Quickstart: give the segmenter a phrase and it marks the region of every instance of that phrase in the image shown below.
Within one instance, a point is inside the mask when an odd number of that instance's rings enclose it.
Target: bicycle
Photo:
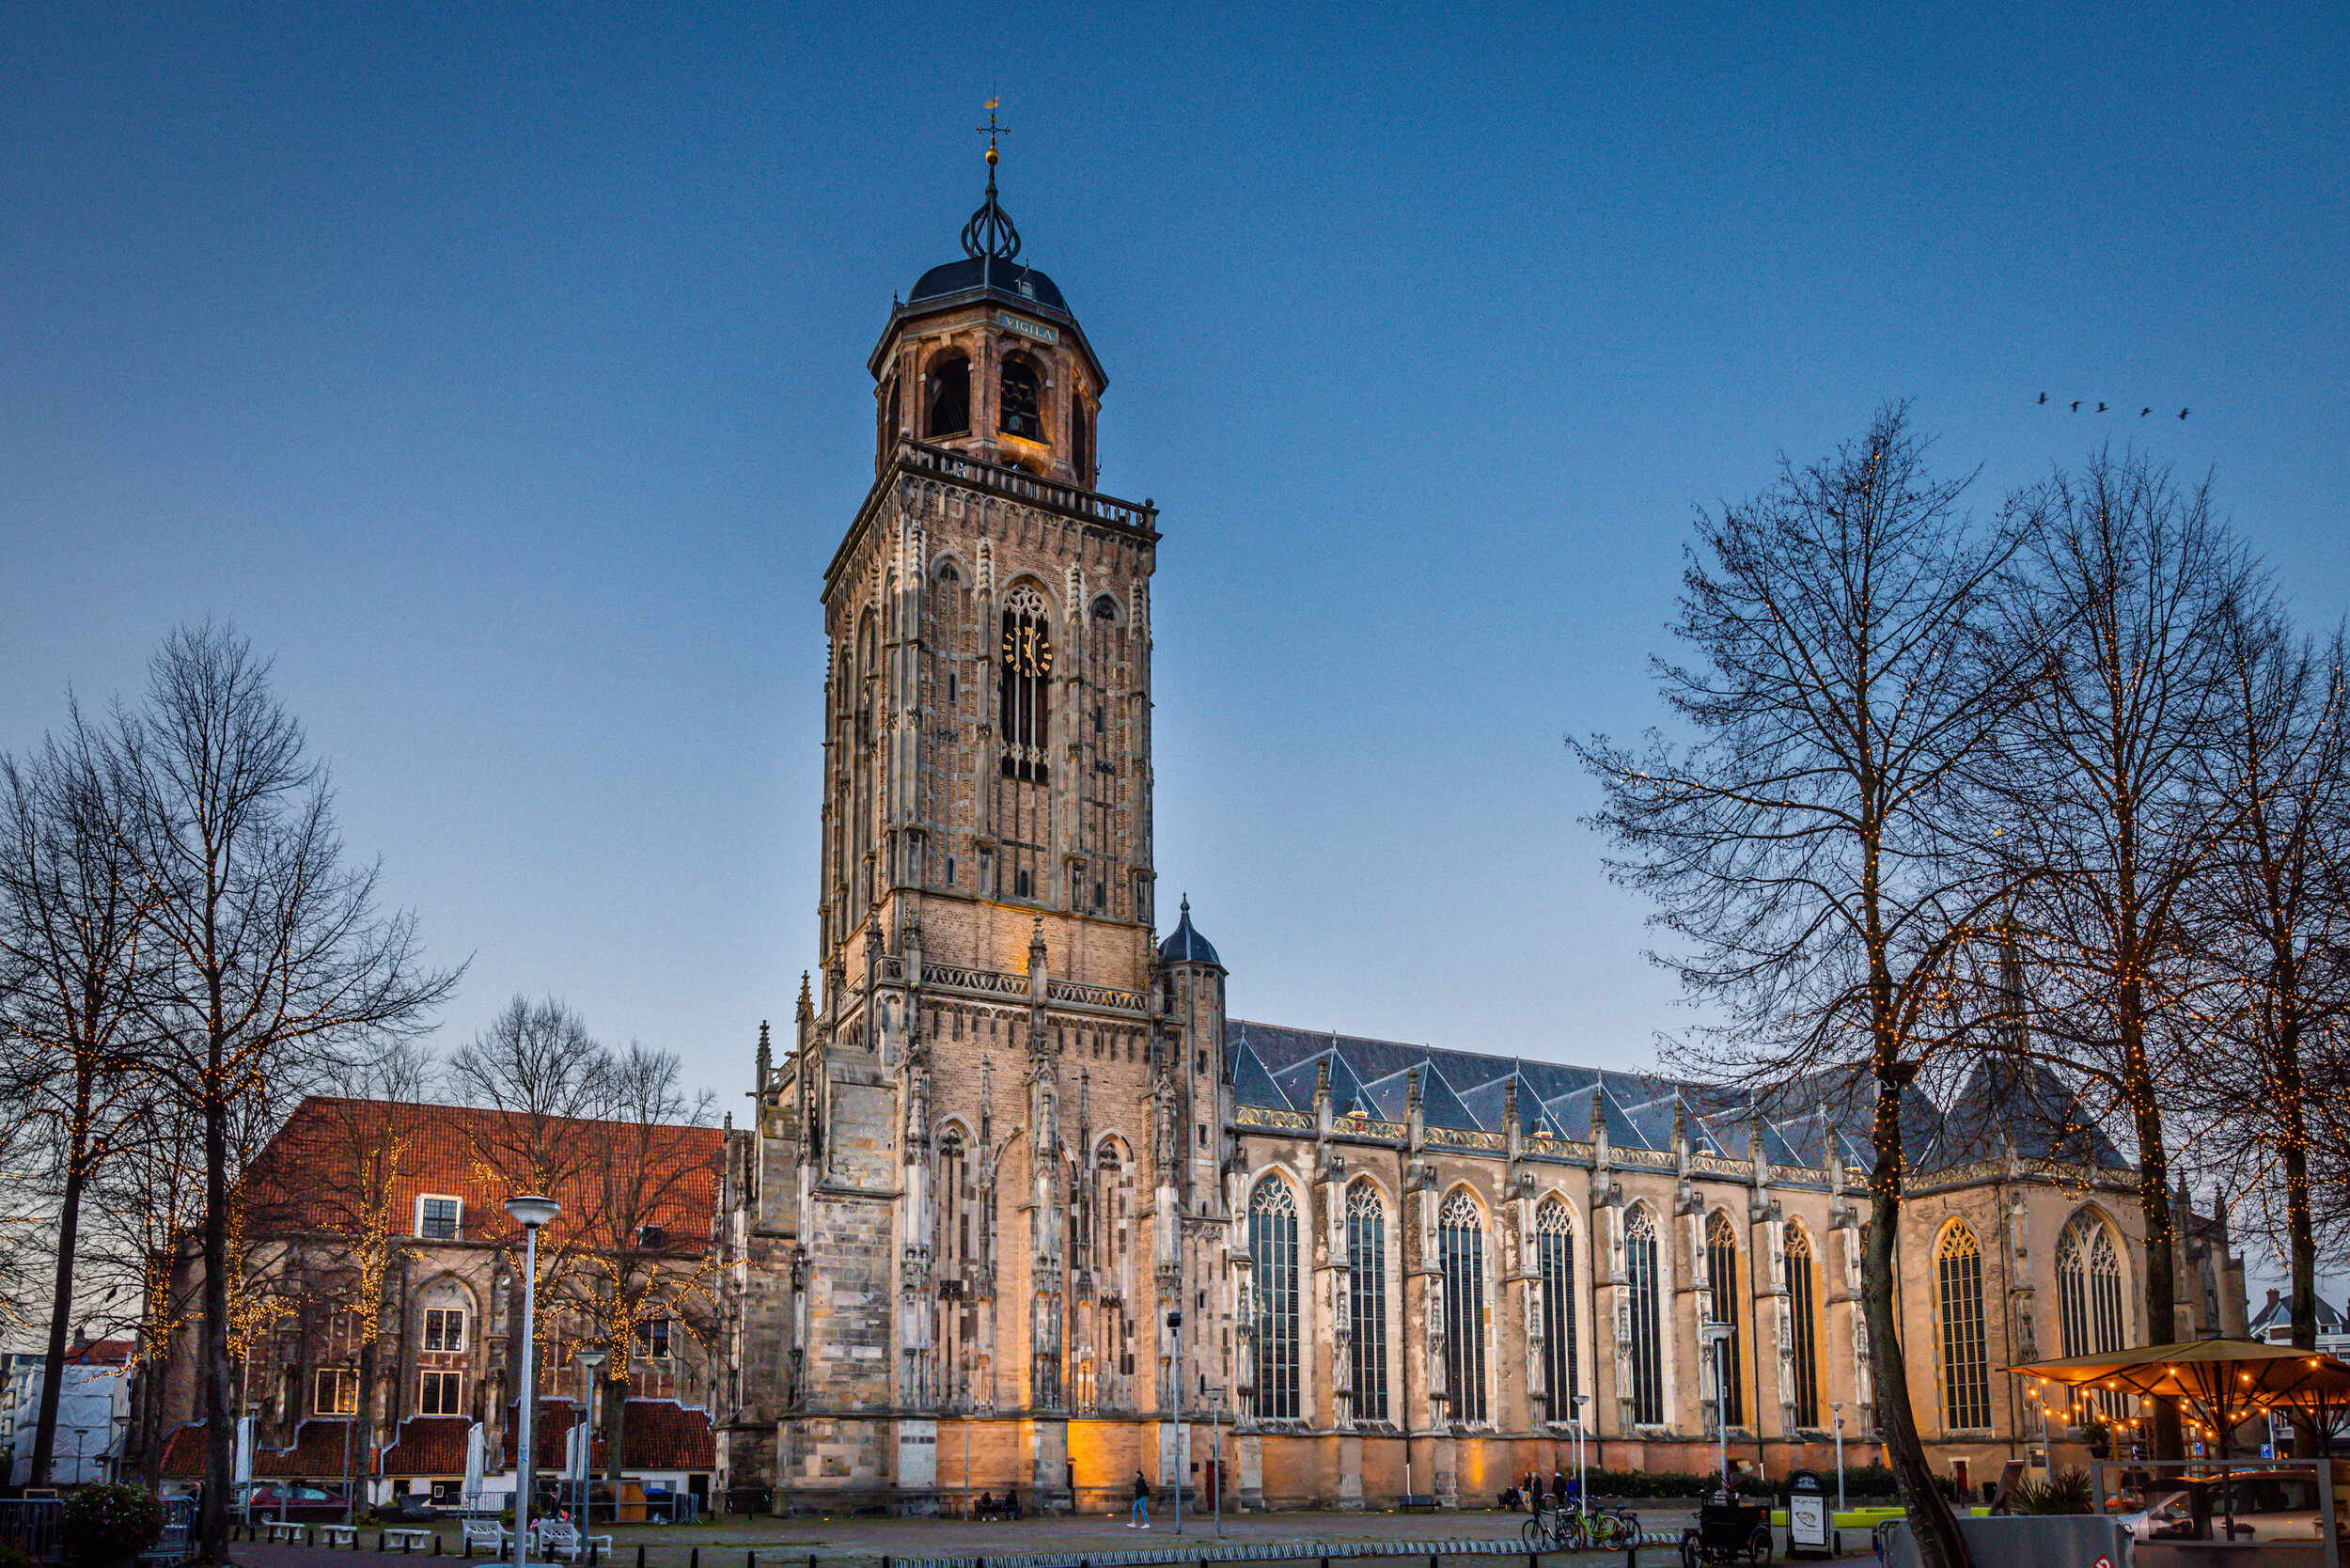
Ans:
[[[1637,1532],[1637,1522],[1627,1513],[1599,1512],[1578,1499],[1545,1507],[1538,1503],[1531,1517],[1521,1529],[1522,1544],[1530,1551],[1619,1550],[1626,1546]]]

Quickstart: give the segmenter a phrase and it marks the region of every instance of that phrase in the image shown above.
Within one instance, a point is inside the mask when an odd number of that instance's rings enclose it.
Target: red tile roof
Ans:
[[[462,1476],[465,1475],[469,1430],[473,1423],[466,1417],[415,1416],[401,1422],[395,1442],[383,1451],[382,1472],[388,1476]]]
[[[623,1468],[633,1470],[712,1470],[715,1464],[715,1431],[707,1410],[664,1399],[632,1399],[626,1402]],[[577,1404],[569,1400],[542,1396],[534,1444],[541,1470],[560,1470],[566,1463],[566,1437],[581,1415]],[[591,1446],[590,1466],[601,1470],[609,1463],[607,1442],[599,1436]],[[511,1467],[517,1445],[510,1421],[500,1457],[505,1466]]]
[[[353,1433],[346,1460],[345,1431],[348,1422],[340,1419],[312,1419],[300,1423],[294,1447],[281,1450],[258,1445],[252,1460],[255,1479],[340,1479],[348,1463],[353,1468],[365,1467],[365,1435]],[[201,1479],[205,1469],[205,1423],[197,1421],[174,1429],[166,1438],[159,1474],[171,1479]]]
[[[133,1347],[130,1340],[109,1340],[76,1342],[66,1349],[64,1359],[69,1364],[121,1365],[127,1363]]]
[[[500,1240],[516,1231],[502,1207],[529,1172],[518,1151],[534,1140],[569,1164],[550,1184],[564,1211],[546,1232],[557,1244],[585,1223],[591,1229],[588,1244],[613,1247],[605,1172],[626,1170],[636,1196],[622,1206],[644,1209],[634,1218],[665,1229],[673,1246],[698,1251],[714,1231],[716,1184],[724,1136],[718,1128],[682,1126],[637,1127],[634,1123],[556,1120],[540,1129],[523,1115],[472,1107],[312,1097],[302,1101],[247,1173],[251,1234],[285,1230],[353,1231],[367,1183],[360,1173],[397,1141],[400,1156],[384,1176],[396,1234],[412,1234],[421,1196],[462,1199],[461,1240]]]

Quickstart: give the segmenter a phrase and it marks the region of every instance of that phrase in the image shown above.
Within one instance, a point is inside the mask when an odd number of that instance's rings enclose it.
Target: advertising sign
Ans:
[[[1800,1470],[1791,1475],[1788,1485],[1789,1557],[1828,1558],[1834,1555],[1834,1535],[1829,1502],[1822,1478],[1814,1472]]]

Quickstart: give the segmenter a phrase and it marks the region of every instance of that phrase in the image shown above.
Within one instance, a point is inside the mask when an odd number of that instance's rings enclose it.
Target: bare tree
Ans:
[[[477,1175],[491,1190],[554,1195],[572,1191],[595,1157],[589,1134],[613,1109],[612,1058],[568,1006],[553,997],[535,1004],[517,995],[485,1030],[453,1055],[446,1077],[452,1099],[501,1114],[471,1120],[470,1159]],[[539,1266],[543,1300],[564,1295],[579,1253],[579,1218],[575,1205],[540,1237]],[[526,1262],[519,1226],[500,1231],[511,1278],[522,1278]],[[521,1387],[521,1338],[509,1335],[509,1385],[521,1400],[536,1400],[537,1388]],[[517,1450],[518,1482],[526,1492],[535,1485],[537,1454]],[[536,1339],[543,1346],[557,1329],[556,1313],[539,1317]],[[533,1374],[542,1374],[545,1356],[532,1356]],[[504,1216],[490,1216],[494,1228]]]
[[[52,736],[26,760],[0,759],[0,953],[16,978],[6,1011],[5,1093],[44,1133],[55,1190],[55,1244],[42,1386],[28,1474],[34,1485],[50,1481],[70,1324],[76,1316],[76,1270],[86,1188],[100,1171],[135,1142],[138,1107],[151,1091],[152,1077],[136,1004],[147,912],[144,888],[114,823],[112,777],[102,739],[92,734],[76,704],[63,738]]]
[[[713,1151],[705,1141],[680,1137],[681,1127],[709,1125],[714,1103],[708,1091],[692,1097],[682,1089],[680,1058],[634,1043],[609,1059],[604,1072],[606,1117],[584,1141],[589,1156],[574,1185],[583,1208],[570,1232],[573,1255],[559,1300],[609,1356],[602,1384],[609,1476],[619,1479],[634,1357],[650,1352],[653,1327],[674,1322],[682,1331],[706,1338],[715,1303],[711,1282],[715,1259],[709,1233],[708,1184]]]
[[[2209,773],[2201,792],[2230,804],[2217,849],[2189,920],[2207,986],[2198,1014],[2210,1022],[2221,1050],[2200,1055],[2190,1087],[2222,1153],[2251,1157],[2244,1184],[2286,1254],[2291,1284],[2292,1343],[2316,1349],[2317,1212],[2313,1196],[2312,1148],[2322,1141],[2328,1108],[2350,1095],[2350,1080],[2326,1070],[2330,1030],[2350,1006],[2350,893],[2340,846],[2350,817],[2350,689],[2342,633],[2322,650],[2294,636],[2272,608],[2230,604],[2218,626],[2218,665],[2224,694],[2219,743],[2200,755]]]
[[[235,1256],[235,1124],[240,1107],[263,1095],[288,1093],[334,1047],[418,1027],[426,1011],[451,992],[457,976],[422,965],[413,916],[378,913],[375,868],[345,865],[324,769],[306,757],[303,730],[270,692],[268,666],[234,631],[208,624],[172,633],[152,661],[145,711],[121,713],[111,747],[124,790],[117,804],[118,825],[137,870],[153,933],[142,998],[160,1069],[202,1120],[202,1374],[208,1448],[202,1538],[214,1552],[225,1540],[232,1455],[232,1338],[250,1327],[231,1321],[231,1299],[243,1262]]]
[[[1925,1059],[1948,1033],[1948,979],[1955,955],[1991,932],[2013,886],[1953,835],[1969,805],[1966,784],[2033,671],[2031,655],[1991,638],[1992,597],[2020,541],[2014,526],[1974,530],[1957,510],[1966,480],[1935,481],[1902,405],[1885,406],[1857,443],[1801,470],[1782,459],[1780,479],[1755,500],[1700,516],[1674,631],[1700,662],[1654,665],[1667,706],[1700,736],[1685,748],[1653,736],[1638,753],[1597,737],[1574,750],[1605,789],[1593,823],[1621,848],[1611,874],[1657,901],[1656,922],[1683,944],[1657,958],[1729,1020],[1675,1051],[1695,1068],[1781,1093],[1798,1080],[1851,1083],[1873,1091],[1872,1200],[1861,1277],[1877,1424],[1926,1562],[1940,1568],[1966,1563],[1966,1547],[1924,1461],[1895,1314],[1893,1256],[1904,1182],[1903,1101]]]
[[[2030,590],[2011,638],[2015,649],[2045,653],[2045,667],[2012,724],[1996,779],[2009,802],[2006,843],[2018,863],[2049,869],[2026,908],[2040,991],[2034,1022],[2052,1057],[2112,1097],[2132,1124],[2146,1243],[2145,1311],[2156,1342],[2175,1339],[2175,1244],[2164,1100],[2176,1076],[2157,1024],[2168,1005],[2184,1002],[2192,983],[2184,901],[2209,867],[2232,800],[2207,788],[2225,700],[2220,654],[2229,606],[2250,590],[2247,561],[2212,512],[2208,485],[2184,491],[2148,459],[2098,453],[2076,476],[2059,473],[2030,496],[2036,525],[2022,567]],[[2176,1405],[2156,1402],[2154,1456],[2176,1459],[2183,1450]]]

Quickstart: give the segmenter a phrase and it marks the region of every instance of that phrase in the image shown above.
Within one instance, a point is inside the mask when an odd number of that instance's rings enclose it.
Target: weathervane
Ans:
[[[989,172],[983,203],[965,225],[962,239],[966,255],[974,259],[987,257],[1009,260],[1018,256],[1022,243],[1016,228],[998,202],[995,174],[999,156],[997,139],[1011,129],[999,123],[995,113],[1001,100],[993,97],[984,104],[989,116],[987,124],[975,129],[990,137],[985,158]]]
[[[991,169],[991,187],[993,167],[998,161],[999,155],[996,144],[999,134],[1009,134],[1011,128],[998,124],[995,112],[1001,100],[992,97],[984,105],[989,115],[988,124],[975,129],[988,135],[991,140],[984,158]]]

